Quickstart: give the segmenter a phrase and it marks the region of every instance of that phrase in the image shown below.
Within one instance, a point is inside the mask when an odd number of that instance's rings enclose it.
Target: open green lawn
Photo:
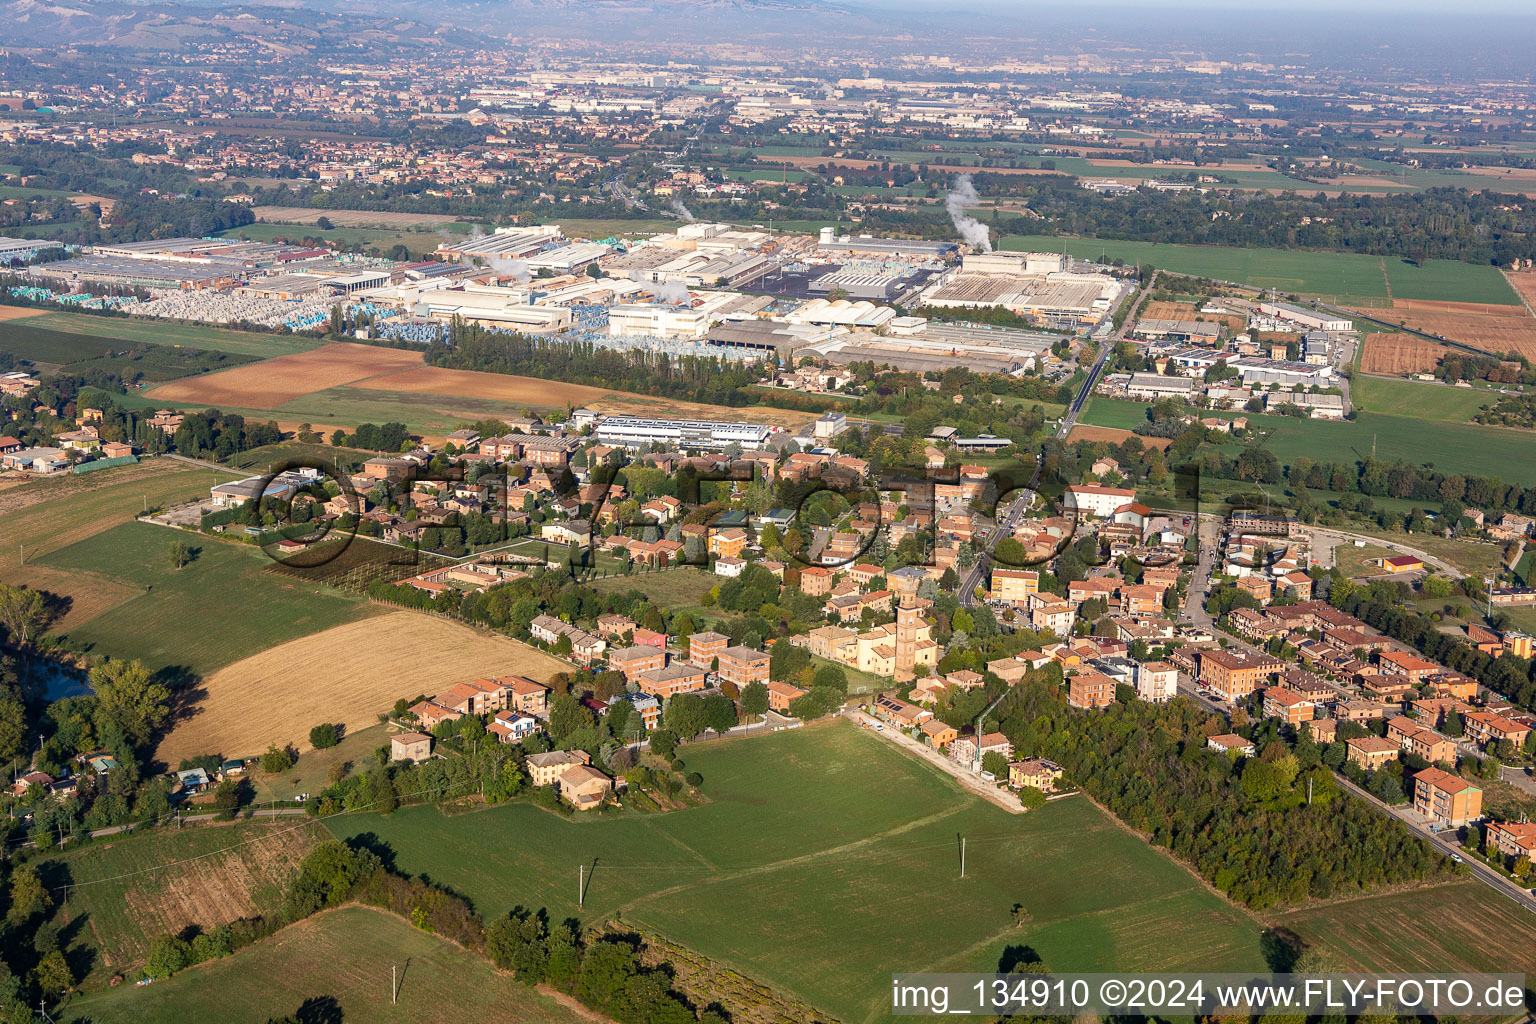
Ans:
[[[389,742],[386,727],[381,724],[346,733],[336,746],[325,750],[311,749],[304,752],[289,770],[274,774],[264,772],[258,763],[250,769],[247,776],[253,788],[257,805],[270,801],[289,802],[296,796],[303,793],[317,794],[330,785],[329,774],[333,764],[347,766],[347,774],[365,770],[376,765],[373,756],[376,750]]]
[[[72,1001],[53,1019],[94,1024],[184,1024],[189,1021],[255,1024],[296,1013],[303,1020],[372,1024],[384,1021],[418,1024],[581,1024],[590,1019],[494,970],[485,960],[381,911],[355,906],[318,915],[226,958],[204,964],[147,987],[126,984]],[[397,1004],[391,1003],[391,966],[401,968]]]
[[[652,603],[665,610],[698,605],[706,593],[715,586],[724,582],[723,578],[696,568],[680,567],[652,573],[637,572],[627,576],[606,577],[592,582],[591,587],[600,593],[638,590],[645,594]]]
[[[1467,424],[1483,407],[1496,401],[1499,396],[1479,388],[1460,388],[1409,380],[1366,375],[1357,373],[1351,383],[1351,398],[1357,408],[1371,412],[1390,413],[1412,410],[1417,418]]]
[[[145,341],[129,342],[119,339],[60,331],[38,325],[36,318],[0,322],[0,350],[41,366],[83,376],[95,371],[107,371],[129,380],[139,377],[147,382],[161,383],[200,373],[229,369],[255,361],[254,356],[225,352],[149,343]]]
[[[1257,924],[1080,797],[1017,817],[964,792],[947,776],[849,723],[843,722],[683,747],[680,756],[704,777],[705,805],[663,815],[622,814],[574,822],[519,804],[453,817],[423,806],[386,816],[343,816],[328,822],[343,837],[367,833],[392,846],[401,871],[422,872],[468,896],[483,915],[495,915],[516,904],[547,907],[551,915],[637,922],[775,989],[785,990],[848,1022],[884,1019],[890,973],[905,970],[992,971],[1010,946],[1028,946],[1058,970],[1257,969],[1263,965]],[[576,907],[576,865],[586,863],[590,879],[584,910]],[[1019,929],[1011,916],[1016,902],[1029,908],[1033,921]],[[959,879],[959,835],[967,837],[967,877]]]
[[[53,312],[19,322],[48,330],[159,345],[181,346],[268,358],[309,350],[321,344],[319,339],[291,335],[240,331],[205,325],[183,324],[137,318],[107,316],[68,312]]]
[[[1399,257],[1385,259],[1388,282],[1393,299],[1445,300],[1480,303],[1520,305],[1520,299],[1506,278],[1493,266],[1446,260],[1428,260],[1422,267]]]
[[[129,522],[45,556],[43,565],[68,574],[126,585],[136,594],[68,634],[71,641],[87,646],[93,655],[137,658],[156,669],[174,666],[199,676],[277,644],[372,614],[373,608],[355,595],[304,583],[264,570],[274,563],[256,547],[196,536],[147,523]],[[197,559],[178,571],[169,564],[168,549],[178,539],[200,549]]]
[[[1393,297],[1453,301],[1512,303],[1519,301],[1496,267],[1432,259],[1422,269],[1398,259],[1356,253],[1163,244],[1139,241],[1033,235],[1004,237],[999,244],[1003,250],[1065,251],[1079,258],[1120,258],[1129,263],[1148,264],[1171,272],[1320,297],[1346,305],[1386,306],[1389,278]]]
[[[1435,465],[1467,474],[1489,476],[1526,485],[1536,484],[1536,461],[1530,457],[1532,439],[1530,431],[1439,421],[1414,415],[1361,411],[1354,422],[1297,419],[1293,417],[1247,414],[1251,428],[1264,432],[1263,444],[1286,466],[1298,457],[1352,464],[1376,451],[1378,459]],[[1130,430],[1146,421],[1148,404],[1094,396],[1082,417],[1082,423]],[[1238,445],[1223,446],[1225,451],[1236,452]]]
[[[1525,586],[1532,586],[1536,578],[1536,548],[1528,548],[1525,553],[1517,564],[1514,571]]]
[[[414,258],[436,250],[441,244],[467,232],[469,224],[452,224],[437,228],[406,229],[344,226],[322,229],[312,224],[254,223],[220,232],[221,237],[264,242],[286,239],[296,244],[307,238],[333,243],[346,248],[374,248],[386,253],[397,244],[404,245]]]

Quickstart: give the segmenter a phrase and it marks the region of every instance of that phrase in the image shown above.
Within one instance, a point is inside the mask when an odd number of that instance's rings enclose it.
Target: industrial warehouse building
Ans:
[[[1272,302],[1260,302],[1256,308],[1263,315],[1295,323],[1314,330],[1341,332],[1352,330],[1353,326],[1352,320],[1286,303]]]
[[[733,444],[749,449],[762,447],[775,432],[775,428],[762,424],[644,418],[622,415],[603,418],[596,427],[595,435],[600,442],[632,449],[639,449],[654,444],[686,450],[721,450]]]

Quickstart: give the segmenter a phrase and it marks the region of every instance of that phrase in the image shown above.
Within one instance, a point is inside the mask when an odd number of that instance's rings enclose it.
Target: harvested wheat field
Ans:
[[[1499,356],[1515,351],[1536,360],[1536,318],[1525,316],[1498,316],[1475,313],[1428,312],[1402,309],[1396,309],[1384,315],[1380,310],[1366,311],[1379,318],[1401,321],[1405,327],[1448,339]]]
[[[1398,311],[1405,310],[1418,312],[1484,314],[1493,316],[1512,317],[1524,317],[1528,315],[1523,306],[1514,305],[1440,300],[1393,299],[1393,309]]]
[[[1397,374],[1401,375],[1431,371],[1448,350],[1446,346],[1414,335],[1383,333],[1365,335],[1360,369],[1367,373]]]
[[[5,305],[0,305],[0,322],[22,319],[41,315],[51,311],[44,309]]]
[[[1140,436],[1131,431],[1122,429],[1079,424],[1074,426],[1067,440],[1068,445],[1081,441],[1104,442],[1118,445],[1132,437],[1138,437],[1144,447],[1165,450],[1172,445],[1172,439]]]
[[[201,683],[199,697],[159,744],[157,759],[172,766],[196,754],[218,753],[228,757],[257,755],[272,744],[308,749],[308,733],[316,723],[334,722],[355,730],[370,725],[399,698],[436,693],[452,684],[486,675],[521,675],[542,681],[570,666],[521,642],[420,613],[398,611],[342,625],[281,644],[218,670]]]
[[[320,209],[280,206],[257,206],[252,210],[258,222],[306,224],[315,224],[322,216],[338,227],[370,227],[393,228],[434,227],[455,222],[458,218],[452,215],[382,212],[355,210]]]
[[[151,392],[156,399],[193,403],[214,407],[227,406],[254,409],[271,409],[310,393],[355,382],[381,374],[422,367],[422,352],[348,343],[332,343],[309,351],[285,356],[209,375],[195,377],[163,385]]]
[[[705,419],[746,419],[784,426],[807,422],[809,414],[758,407],[733,409],[704,404],[630,394],[587,385],[495,373],[420,366],[352,382],[358,388],[504,402],[512,406],[586,406],[603,412]]]
[[[1522,271],[1506,272],[1505,277],[1528,306],[1536,307],[1536,270],[1520,270]]]

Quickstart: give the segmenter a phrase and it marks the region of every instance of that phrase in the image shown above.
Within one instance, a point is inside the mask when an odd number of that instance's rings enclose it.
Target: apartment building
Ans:
[[[739,688],[755,681],[766,683],[769,677],[770,656],[767,652],[740,645],[725,648],[719,655],[719,677],[722,681],[733,683]]]
[[[1458,828],[1482,816],[1482,790],[1467,780],[1437,768],[1429,768],[1414,774],[1413,804],[1415,811],[1435,823],[1448,828]]]

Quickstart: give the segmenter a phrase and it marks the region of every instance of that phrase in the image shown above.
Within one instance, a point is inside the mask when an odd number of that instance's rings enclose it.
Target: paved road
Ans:
[[[856,708],[846,708],[842,714],[899,747],[921,758],[955,778],[965,789],[1013,813],[1024,813],[1024,808],[1015,795],[986,782],[978,776],[961,767],[932,748],[911,738],[898,729],[884,724]]]
[[[1188,599],[1180,617],[1181,621],[1209,628],[1212,620],[1203,607],[1210,588],[1210,568],[1214,560],[1220,525],[1219,517],[1207,516],[1200,520],[1199,562],[1190,585]],[[1459,844],[1433,832],[1407,805],[1394,807],[1383,802],[1336,771],[1335,776],[1341,786],[1409,825],[1416,833],[1447,855],[1461,855]],[[1485,864],[1467,860],[1466,864],[1477,878],[1532,912],[1536,912],[1536,900],[1528,890],[1515,884]],[[1179,689],[1208,709],[1222,714],[1230,719],[1229,709],[1223,704],[1200,695],[1193,682],[1180,675]],[[1227,637],[1230,649],[1258,653],[1259,649],[1235,637]],[[1506,779],[1532,792],[1536,792],[1536,783],[1527,777],[1520,780],[1509,778],[1510,769],[1506,769]]]
[[[987,582],[993,548],[1005,537],[1011,536],[1017,523],[1024,518],[1035,495],[1034,487],[1038,485],[1040,471],[1038,467],[1029,488],[1022,490],[1018,498],[1003,511],[996,525],[979,551],[976,564],[962,576],[958,590],[961,605],[976,604],[975,589]],[[1098,339],[1099,353],[1086,378],[1065,412],[1056,434],[1057,439],[1065,439],[1070,433],[1093,390],[1117,342],[1123,339],[1125,332],[1134,321],[1135,308],[1149,291],[1157,276],[1155,271],[1146,289],[1133,289],[1121,301],[1132,303],[1132,311],[1120,328],[1106,338]]]
[[[1393,806],[1386,804],[1342,775],[1334,773],[1339,785],[1388,814],[1402,821],[1439,851],[1449,856],[1462,856],[1462,850],[1459,844],[1441,834],[1432,833],[1408,805]],[[1477,879],[1487,884],[1531,912],[1536,913],[1536,899],[1525,887],[1517,885],[1487,865],[1473,859],[1462,861]]]

